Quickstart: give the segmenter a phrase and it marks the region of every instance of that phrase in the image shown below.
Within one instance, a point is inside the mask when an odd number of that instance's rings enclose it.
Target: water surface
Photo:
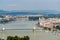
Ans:
[[[13,36],[18,35],[20,37],[27,36],[27,34],[30,38],[30,40],[60,40],[60,36],[58,35],[56,35],[50,32],[46,32],[38,30],[39,31],[36,30],[34,33],[32,29],[34,28],[32,27],[36,27],[36,29],[40,29],[40,28],[35,25],[37,22],[38,21],[17,21],[15,22],[11,22],[4,25],[2,24],[0,24],[0,29],[2,29],[4,27],[8,30],[1,31],[3,30],[0,30],[0,38],[2,38],[6,39],[7,36]],[[9,29],[10,29],[10,30],[9,31]],[[11,29],[12,29],[12,30],[11,31]],[[21,29],[21,30],[20,31],[20,29]],[[22,31],[22,29],[23,29],[23,30]],[[28,29],[29,29],[29,30],[28,31]]]

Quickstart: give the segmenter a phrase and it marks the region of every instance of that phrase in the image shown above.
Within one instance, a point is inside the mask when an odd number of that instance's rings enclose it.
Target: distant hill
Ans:
[[[26,11],[28,10],[16,11],[8,11],[0,10],[0,16],[1,14],[6,15],[14,15],[12,16],[19,15],[41,15],[54,17],[57,16],[55,17],[60,17],[60,12],[59,11],[51,10],[30,10]]]
[[[6,12],[8,11],[0,10],[0,13]]]

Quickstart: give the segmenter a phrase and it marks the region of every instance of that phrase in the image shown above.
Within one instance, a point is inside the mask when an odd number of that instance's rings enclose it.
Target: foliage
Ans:
[[[49,29],[47,27],[43,27],[44,31],[45,30]]]
[[[39,20],[39,17],[29,17],[30,22],[32,19],[34,21]]]
[[[56,26],[55,28],[59,30],[60,30],[60,26]]]
[[[29,36],[25,36],[20,38],[21,37],[15,36],[8,36],[6,40],[29,40]],[[4,40],[5,39],[1,39],[0,37],[0,40]]]
[[[51,28],[48,28],[49,31],[51,31]]]
[[[29,37],[27,36],[21,37],[21,38],[17,36],[12,37],[14,36],[9,36],[8,35],[7,40],[29,40]]]
[[[4,40],[5,39],[1,39],[0,37],[0,40]]]

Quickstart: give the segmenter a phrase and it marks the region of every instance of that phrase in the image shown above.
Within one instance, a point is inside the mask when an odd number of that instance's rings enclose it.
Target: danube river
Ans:
[[[4,24],[0,24],[0,38],[2,38],[6,39],[7,36],[13,36],[18,35],[19,37],[28,36],[30,37],[30,40],[60,40],[60,36],[58,35],[56,35],[50,32],[46,32],[38,30],[37,30],[34,32],[33,33],[33,28],[36,27],[36,29],[40,29],[40,28],[35,25],[37,22],[38,21],[17,21],[13,22],[10,22],[6,24],[2,25]],[[2,31],[3,26],[6,30]]]

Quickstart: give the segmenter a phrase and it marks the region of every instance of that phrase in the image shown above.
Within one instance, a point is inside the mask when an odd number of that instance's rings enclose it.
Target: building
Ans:
[[[60,24],[60,18],[50,18],[46,19],[43,17],[41,18],[39,18],[39,25],[43,27],[52,28],[55,26],[58,26],[56,25]]]

